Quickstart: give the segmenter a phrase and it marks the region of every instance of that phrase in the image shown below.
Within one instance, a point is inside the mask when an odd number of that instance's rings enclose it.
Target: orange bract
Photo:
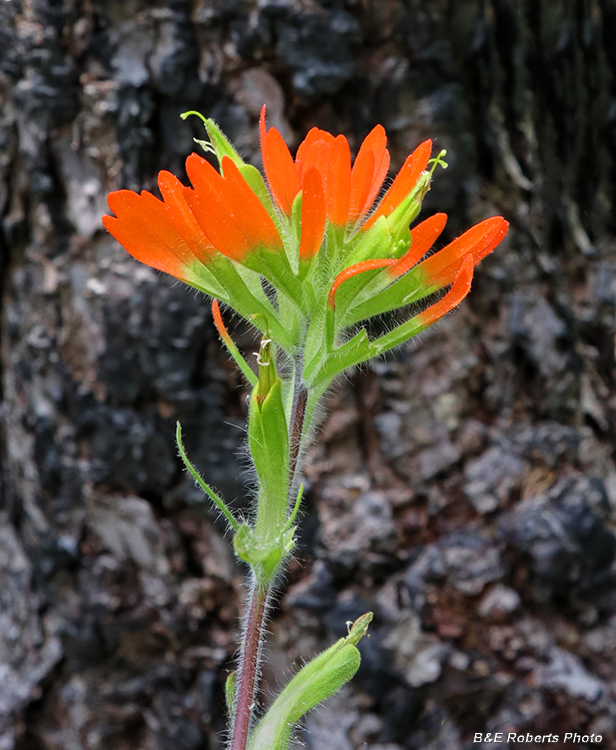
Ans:
[[[506,234],[509,226],[508,222],[501,217],[493,217],[474,226],[444,248],[421,263],[418,267],[427,283],[439,282],[441,286],[451,283],[460,269],[463,259],[470,254],[475,266],[500,243]]]
[[[448,293],[416,320],[428,324],[459,302],[469,289],[473,267],[500,243],[509,225],[501,216],[483,221],[431,256],[425,257],[444,229],[447,218],[442,212],[428,218],[409,231],[409,224],[418,213],[432,175],[427,173],[433,142],[423,141],[407,159],[388,190],[378,198],[390,165],[386,133],[381,124],[374,127],[362,142],[353,165],[348,138],[311,128],[293,158],[279,130],[266,128],[264,105],[259,124],[264,171],[271,195],[253,167],[246,165],[212,120],[204,121],[220,163],[220,172],[196,153],[187,157],[186,168],[192,187],[184,187],[172,173],[161,171],[158,180],[162,201],[147,192],[117,191],[109,195],[109,205],[116,216],[103,217],[104,224],[135,258],[217,296],[249,318],[255,312],[264,317],[291,351],[294,345],[289,343],[274,293],[281,293],[293,303],[300,318],[294,335],[319,319],[318,304],[328,305],[326,316],[329,343],[336,341],[336,326],[375,315],[452,285]],[[333,314],[337,291],[342,283],[367,272],[367,277],[350,282],[338,315]],[[213,312],[217,326],[222,322],[216,305]],[[312,261],[321,252],[327,255],[313,265]],[[237,263],[248,268],[238,274]]]
[[[328,296],[328,304],[331,308],[335,306],[335,295],[340,285],[345,281],[357,275],[368,271],[386,267],[395,263],[395,259],[370,259],[358,263],[345,269],[336,278],[333,283]]]
[[[352,169],[350,150],[347,139],[341,135],[335,137],[323,130],[312,128],[298,148],[294,163],[289,150],[276,128],[265,128],[265,105],[261,112],[260,127],[263,163],[269,186],[277,204],[286,215],[290,216],[294,199],[303,187],[305,176],[311,168],[315,168],[320,174],[326,198],[327,217],[335,227],[353,226],[364,218],[374,203],[389,169],[390,157],[386,147],[386,135],[382,126],[378,125],[371,131],[362,144]],[[415,183],[428,162],[415,158],[415,170],[405,178],[401,187],[408,186],[416,172]],[[390,208],[382,212],[387,213],[395,208],[394,201],[403,199],[401,188],[397,188],[389,200]]]
[[[325,197],[321,177],[317,169],[311,168],[307,171],[303,187],[301,231],[301,238],[299,250],[299,257],[301,261],[308,260],[318,252],[324,235],[326,219],[326,210]]]
[[[105,217],[104,223],[111,233],[139,260],[185,280],[194,261],[208,265],[217,252],[243,264],[257,251],[282,252],[283,244],[273,219],[264,205],[246,181],[235,162],[227,156],[221,157],[221,174],[205,159],[193,154],[187,158],[186,168],[193,187],[187,189],[169,172],[161,171],[158,181],[163,203],[147,192],[138,195],[130,191],[117,191],[109,195],[109,205],[117,217]],[[274,128],[266,129],[264,106],[260,120],[261,145],[265,172],[274,201],[282,213],[290,219],[295,199],[302,192],[303,200],[299,256],[304,261],[319,252],[327,219],[334,227],[355,229],[365,218],[373,205],[387,173],[390,161],[384,129],[378,124],[364,139],[352,169],[349,143],[343,135],[335,136],[313,127],[300,145],[294,160],[279,131]],[[389,214],[412,190],[428,163],[432,142],[426,141],[409,157],[390,189],[362,228],[369,229],[379,216]],[[413,248],[390,269],[392,274],[400,274],[411,267],[417,248]]]
[[[350,220],[362,218],[373,204],[389,169],[390,157],[386,147],[387,138],[383,126],[377,125],[368,135],[361,146],[354,164],[351,177],[351,192],[349,214]]]
[[[418,146],[412,154],[408,156],[391,186],[372,215],[364,225],[362,229],[369,229],[380,216],[389,214],[410,194],[417,184],[421,175],[427,168],[431,153],[432,141],[426,140]]]
[[[422,328],[426,328],[441,318],[459,304],[467,295],[470,289],[474,271],[473,257],[470,255],[465,256],[449,290],[445,296],[416,317]]]
[[[197,221],[217,249],[229,258],[242,262],[250,252],[264,248],[280,251],[282,247],[282,242],[275,226],[267,211],[240,173],[238,168],[228,156],[222,158],[222,167],[225,177],[219,173],[204,159],[193,153],[188,158],[186,164],[188,174],[195,190],[184,188],[185,198]]]
[[[158,180],[158,185],[164,200],[166,209],[169,217],[186,242],[190,245],[195,256],[203,263],[207,263],[216,251],[196,220],[185,199],[184,188],[180,181],[172,174],[164,170],[159,173]]]
[[[162,202],[146,191],[139,194],[129,190],[120,190],[110,194],[108,198],[108,204],[117,217],[103,216],[103,223],[107,229],[125,248],[136,259],[184,281],[189,281],[194,276],[191,268],[196,261],[204,262],[213,248],[199,227],[192,227],[193,235],[178,215],[175,207]]]
[[[261,110],[260,125],[261,148],[262,152],[264,169],[273,195],[279,207],[285,214],[290,215],[294,199],[301,189],[300,183],[291,154],[279,131],[273,128],[266,132],[265,117],[265,106]]]
[[[432,246],[444,229],[447,219],[447,215],[443,213],[439,213],[427,219],[415,227],[411,232],[411,246],[405,255],[393,264],[388,271],[391,276],[395,278],[401,276],[419,262]]]
[[[327,132],[313,126],[303,141],[298,148],[295,161],[300,179],[301,179],[303,171],[303,164],[306,154],[312,145],[321,141],[328,145],[332,144],[334,140],[334,136]],[[263,111],[265,113],[265,107]]]

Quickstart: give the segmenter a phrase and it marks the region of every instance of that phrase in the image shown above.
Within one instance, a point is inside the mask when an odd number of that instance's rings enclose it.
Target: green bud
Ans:
[[[347,637],[341,639],[330,648],[303,667],[282,692],[257,726],[249,742],[249,750],[288,750],[293,730],[304,715],[318,704],[330,697],[355,675],[360,665],[360,655],[356,645],[366,632],[373,613],[368,613],[354,623]]]
[[[386,218],[386,220],[395,246],[401,240],[406,240],[410,235],[410,225],[416,218],[420,212],[422,203],[426,195],[430,188],[431,180],[431,173],[427,172],[423,172],[413,190]]]
[[[289,480],[289,443],[288,430],[282,394],[282,384],[275,367],[275,354],[270,340],[266,336],[262,342],[258,357],[259,377],[251,398],[248,431],[250,449],[259,481],[259,494],[255,536],[261,546],[268,549],[273,543],[278,547],[287,519]]]
[[[192,139],[198,144],[207,152],[215,153],[218,158],[220,164],[222,165],[222,160],[225,155],[230,157],[238,167],[242,167],[245,163],[239,155],[228,139],[213,120],[205,117],[202,113],[194,110],[190,110],[180,114],[181,119],[185,120],[192,115],[199,117],[203,122],[209,137],[210,141],[196,139]]]
[[[235,702],[235,690],[237,673],[233,670],[228,676],[225,683],[225,699],[227,711],[230,718],[233,715]]]
[[[211,118],[205,119],[205,126],[211,142],[219,161],[222,167],[222,161],[224,156],[228,156],[239,167],[243,166],[245,163],[236,150],[218,126]]]
[[[272,342],[268,337],[264,337],[261,342],[260,349],[257,357],[257,361],[259,369],[258,382],[256,389],[257,393],[257,402],[261,406],[271,391],[273,385],[277,378],[275,366]]]

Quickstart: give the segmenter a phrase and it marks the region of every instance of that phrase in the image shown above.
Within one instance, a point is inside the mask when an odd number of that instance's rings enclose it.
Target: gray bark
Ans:
[[[377,121],[387,128],[394,172],[418,142],[428,136],[447,151],[448,171],[438,173],[424,210],[449,212],[448,238],[488,215],[502,214],[513,223],[508,239],[479,267],[471,296],[460,310],[401,351],[336,386],[306,470],[309,486],[300,553],[281,588],[281,610],[274,616],[265,683],[272,691],[295,665],[345,632],[345,622],[371,608],[376,613],[372,638],[363,642],[363,667],[351,687],[308,720],[307,745],[315,750],[470,748],[475,732],[600,733],[605,747],[616,746],[616,714],[613,698],[616,657],[615,519],[616,507],[614,339],[616,296],[615,214],[616,6],[612,0],[197,0],[151,4],[134,0],[6,0],[0,4],[1,421],[0,426],[0,748],[7,750],[105,749],[192,750],[222,747],[223,685],[234,654],[243,588],[222,527],[180,468],[172,439],[175,419],[182,420],[189,454],[208,481],[241,506],[250,482],[244,451],[245,402],[240,380],[219,346],[205,299],[132,260],[101,228],[107,192],[120,187],[152,189],[161,167],[185,177],[183,161],[203,131],[178,113],[194,107],[215,118],[248,158],[259,164],[257,116],[265,101],[269,120],[295,146],[312,125],[347,134],[354,150]],[[249,351],[255,342],[240,323],[234,333]]]

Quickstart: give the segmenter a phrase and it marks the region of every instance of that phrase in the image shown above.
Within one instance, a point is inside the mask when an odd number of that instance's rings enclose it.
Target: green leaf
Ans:
[[[336,294],[336,330],[342,330],[350,324],[347,322],[349,310],[354,308],[364,303],[368,303],[377,295],[392,284],[392,280],[387,271],[387,267],[363,272],[345,281],[340,285]],[[410,247],[410,242],[400,240],[390,254],[392,259],[400,259]]]
[[[263,247],[254,256],[255,267],[258,267],[261,272],[272,284],[275,288],[289,299],[301,314],[306,313],[304,286],[292,268],[286,254]],[[249,255],[246,260],[253,260]]]
[[[419,269],[414,268],[397,280],[393,281],[387,288],[366,299],[360,300],[354,305],[349,308],[343,320],[345,326],[354,324],[362,320],[397,309],[421,300],[443,287],[447,282],[442,280],[427,285],[424,275]]]
[[[331,351],[323,364],[316,372],[312,369],[304,374],[305,383],[310,387],[320,386],[323,382],[327,382],[346,369],[362,362],[371,357],[370,342],[366,332],[363,328],[349,341]]]
[[[298,674],[293,678],[258,724],[249,741],[248,750],[288,750],[292,734],[297,724],[307,712],[334,694],[356,674],[361,660],[356,644],[365,635],[373,613],[368,613],[355,622],[347,637],[342,639],[302,668]]]
[[[178,420],[176,423],[176,441],[181,458],[186,468],[201,488],[210,498],[215,505],[225,517],[232,528],[237,531],[240,527],[240,525],[233,515],[231,511],[225,503],[201,477],[188,458],[183,444],[181,424]]]
[[[197,261],[189,265],[192,277],[184,282],[188,284],[209,296],[214,297],[222,301],[228,301],[229,295],[227,291],[220,281],[203,263]]]
[[[301,502],[304,490],[304,485],[303,482],[300,486],[294,507],[287,521],[284,531],[286,532],[290,530],[297,516]]]
[[[373,227],[365,234],[361,242],[345,260],[344,267],[348,268],[361,262],[371,259],[393,258],[398,250],[392,242],[391,234],[385,217],[380,217]],[[368,286],[373,279],[381,275],[382,270],[373,270],[360,273],[344,281],[337,290],[335,298],[336,318],[337,322],[341,320],[349,306],[354,304],[356,300]]]
[[[251,322],[251,316],[256,314],[261,315],[273,340],[288,352],[293,348],[286,329],[281,323],[274,308],[262,289],[259,275],[240,265],[236,265],[225,256],[217,255],[215,259],[217,275],[224,283],[227,291],[222,299],[228,300],[228,304],[247,320]],[[263,324],[255,320],[253,324],[261,330],[265,330]]]
[[[370,259],[391,257],[392,245],[391,233],[385,216],[381,216],[368,231],[364,231],[356,236],[359,240],[354,248],[344,259],[344,267],[346,268],[360,262]]]
[[[414,336],[422,332],[427,326],[421,322],[421,316],[415,316],[386,334],[371,342],[371,356],[378,356],[404,343]]]

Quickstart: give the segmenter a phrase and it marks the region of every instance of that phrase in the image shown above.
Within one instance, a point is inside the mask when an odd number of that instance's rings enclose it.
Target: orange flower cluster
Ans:
[[[363,141],[353,165],[348,140],[313,127],[300,145],[294,160],[279,131],[266,127],[264,106],[260,120],[262,158],[267,185],[255,168],[245,164],[213,122],[205,120],[221,171],[196,154],[190,154],[185,165],[193,187],[185,187],[171,173],[162,171],[157,179],[163,201],[148,192],[116,191],[109,195],[109,205],[115,216],[102,217],[107,230],[138,260],[172,275],[226,302],[247,317],[255,312],[267,319],[274,329],[292,331],[278,343],[292,351],[300,333],[327,308],[332,347],[344,328],[366,318],[423,298],[444,287],[452,286],[446,296],[413,319],[411,336],[441,317],[464,297],[470,287],[474,267],[503,240],[509,224],[501,217],[491,218],[475,226],[441,250],[425,258],[445,227],[446,214],[435,214],[409,230],[430,183],[431,140],[423,141],[405,162],[389,188],[378,200],[390,163],[385,130],[378,124]],[[294,305],[294,321],[281,320],[283,305],[251,280],[250,274],[267,280],[279,298],[281,294]],[[337,292],[344,283],[343,299]]]

